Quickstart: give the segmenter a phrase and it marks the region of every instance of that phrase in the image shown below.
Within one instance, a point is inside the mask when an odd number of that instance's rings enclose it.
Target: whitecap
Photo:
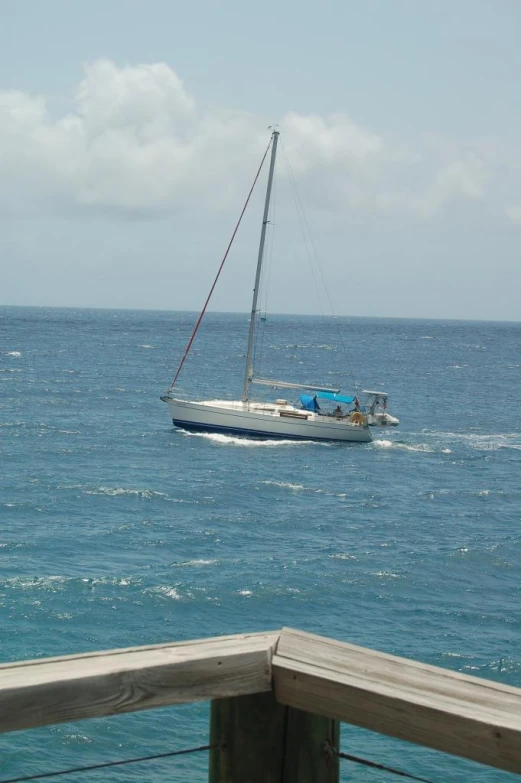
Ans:
[[[283,482],[271,480],[260,481],[262,484],[276,486],[280,488],[285,488],[297,491],[300,490],[304,490],[307,488],[301,484],[295,484],[288,482]]]
[[[217,559],[196,559],[192,560],[174,564],[183,567],[197,567],[210,565],[214,565],[218,563]]]
[[[13,577],[6,580],[5,583],[15,588],[30,589],[35,589],[33,588],[48,590],[55,592],[65,584],[69,580],[65,577],[54,575],[30,578],[24,577]]]
[[[76,734],[70,734],[63,732],[63,742],[84,742],[91,743],[93,740],[86,735],[80,734],[74,733]],[[60,728],[60,732],[64,730]],[[58,617],[62,617],[59,614]]]
[[[390,448],[393,446],[393,442],[389,440],[374,440],[373,442],[376,447],[383,448]]]
[[[397,579],[401,578],[401,575],[390,571],[384,571],[386,570],[382,571],[378,571],[373,573],[373,576]]]
[[[90,489],[85,489],[85,494],[94,495],[103,495],[115,497],[116,496],[123,496],[127,495],[132,496],[137,496],[142,498],[165,497],[164,493],[154,491],[147,489],[130,489],[118,487],[114,488],[102,486]]]
[[[422,452],[432,453],[435,450],[426,444],[414,444],[416,445],[401,443],[396,443],[396,447],[407,451]]]
[[[189,437],[204,438],[220,445],[232,445],[244,447],[269,447],[302,445],[306,442],[287,439],[254,439],[242,437],[231,436],[219,433],[193,433],[183,430],[183,434]]]
[[[519,437],[519,433],[468,433],[440,432],[438,433],[431,433],[438,436],[442,435],[456,441],[462,441],[471,448],[480,451],[495,451],[501,448],[516,449],[521,449],[521,443],[518,442]]]
[[[410,444],[399,441],[381,440],[372,441],[375,446],[386,449],[391,448],[414,452],[427,453],[438,453],[449,454],[453,452],[448,448],[438,449],[434,448],[428,444],[423,443],[417,444]]]
[[[8,352],[4,355],[15,357],[19,357],[21,356],[21,352],[19,351],[11,351],[9,352]]]
[[[178,591],[175,587],[167,586],[160,586],[158,587],[151,588],[145,592],[160,594],[160,595],[176,600],[180,600],[181,596]]]
[[[170,598],[172,598],[176,600],[180,600],[181,597],[178,591],[174,588],[164,588],[160,591],[165,595]]]

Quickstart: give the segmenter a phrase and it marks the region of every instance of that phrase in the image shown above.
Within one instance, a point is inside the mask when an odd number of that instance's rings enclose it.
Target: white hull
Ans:
[[[188,430],[237,434],[249,437],[332,441],[355,442],[372,442],[372,437],[368,425],[353,423],[346,418],[339,419],[296,408],[288,404],[249,402],[245,403],[218,400],[194,402],[165,397],[164,401],[168,403],[169,413],[175,426]]]

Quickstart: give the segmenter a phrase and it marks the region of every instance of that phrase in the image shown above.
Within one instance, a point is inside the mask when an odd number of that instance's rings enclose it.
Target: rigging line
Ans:
[[[336,748],[330,748],[331,752],[340,758],[348,760],[362,765],[381,770],[400,776],[423,783],[432,783],[430,780],[410,774],[400,770],[362,758],[349,754],[338,751]]]
[[[68,769],[64,770],[44,773],[33,775],[1,780],[0,783],[23,783],[30,781],[80,772],[86,772],[111,767],[160,759],[215,749],[220,746],[219,743],[215,743],[194,748],[142,757],[118,761],[101,763],[93,765]]]
[[[324,316],[325,314],[315,269],[311,262],[314,253],[316,261],[318,258],[316,251],[311,240],[309,229],[306,222],[304,209],[299,197],[295,179],[292,170],[284,143],[281,141],[282,148],[286,163],[290,185],[300,226],[312,277],[314,283],[321,315]],[[322,283],[327,296],[327,289],[322,277]]]
[[[305,237],[306,244],[309,244],[312,250],[312,257],[313,255],[320,275],[324,291],[332,314],[336,315],[326,282],[324,278],[318,255],[309,227],[304,206],[300,197],[288,155],[282,141],[283,148],[286,159],[294,195],[298,210],[300,210],[299,217],[305,228]]]
[[[333,316],[336,314],[322,270],[317,251],[313,241],[306,216],[305,210],[299,195],[295,179],[286,149],[282,140],[282,147],[286,162],[299,218],[304,237],[304,241],[309,255],[309,262],[313,256],[322,281],[322,285],[329,304],[330,311]],[[355,380],[355,375],[353,368],[349,359],[349,355],[338,323],[336,323],[336,327],[338,338],[341,344],[344,357],[350,375],[356,388],[360,385],[360,382]],[[322,316],[324,316],[324,312],[318,289],[314,268],[310,262],[310,266],[318,296]],[[313,252],[311,254],[307,248],[308,242]],[[305,232],[302,226],[303,223],[305,227]]]
[[[273,136],[271,137],[259,167],[245,203],[230,240],[203,308],[194,328],[182,359],[172,382],[169,388],[169,392],[173,389],[189,352],[207,308],[212,295],[240,225],[254,189],[261,172],[263,165],[271,145]]]

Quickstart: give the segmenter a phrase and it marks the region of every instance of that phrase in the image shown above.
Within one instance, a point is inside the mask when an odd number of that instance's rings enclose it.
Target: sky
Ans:
[[[263,4],[249,0],[88,0],[0,0],[0,305],[199,310],[206,297],[275,124],[281,133],[268,244],[269,286],[263,296],[268,312],[487,320],[521,320],[521,104],[519,100],[521,4],[518,0],[363,0],[267,0]],[[264,171],[209,307],[217,311],[246,312],[250,307],[262,213]],[[327,293],[316,289],[315,281],[325,281]]]

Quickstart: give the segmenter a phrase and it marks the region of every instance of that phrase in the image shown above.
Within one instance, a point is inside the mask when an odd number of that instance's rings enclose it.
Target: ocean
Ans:
[[[174,429],[159,396],[168,388],[196,318],[193,313],[0,307],[0,587],[0,662],[291,626],[521,688],[521,413],[521,323],[269,316],[263,325],[258,360],[259,372],[287,380],[340,385],[347,394],[359,385],[389,392],[389,411],[401,419],[400,428],[375,430],[373,444],[334,444],[245,440],[219,435],[190,434]],[[0,735],[0,779],[198,746],[208,742],[208,704],[198,704]],[[245,314],[208,314],[179,380],[178,391],[200,397],[237,396],[241,391],[248,318]],[[518,777],[343,725],[343,750],[439,783],[471,780],[504,783]],[[62,778],[77,783],[85,781],[204,781],[208,756],[199,754]],[[342,780],[373,783],[397,779],[391,774],[342,761]]]

